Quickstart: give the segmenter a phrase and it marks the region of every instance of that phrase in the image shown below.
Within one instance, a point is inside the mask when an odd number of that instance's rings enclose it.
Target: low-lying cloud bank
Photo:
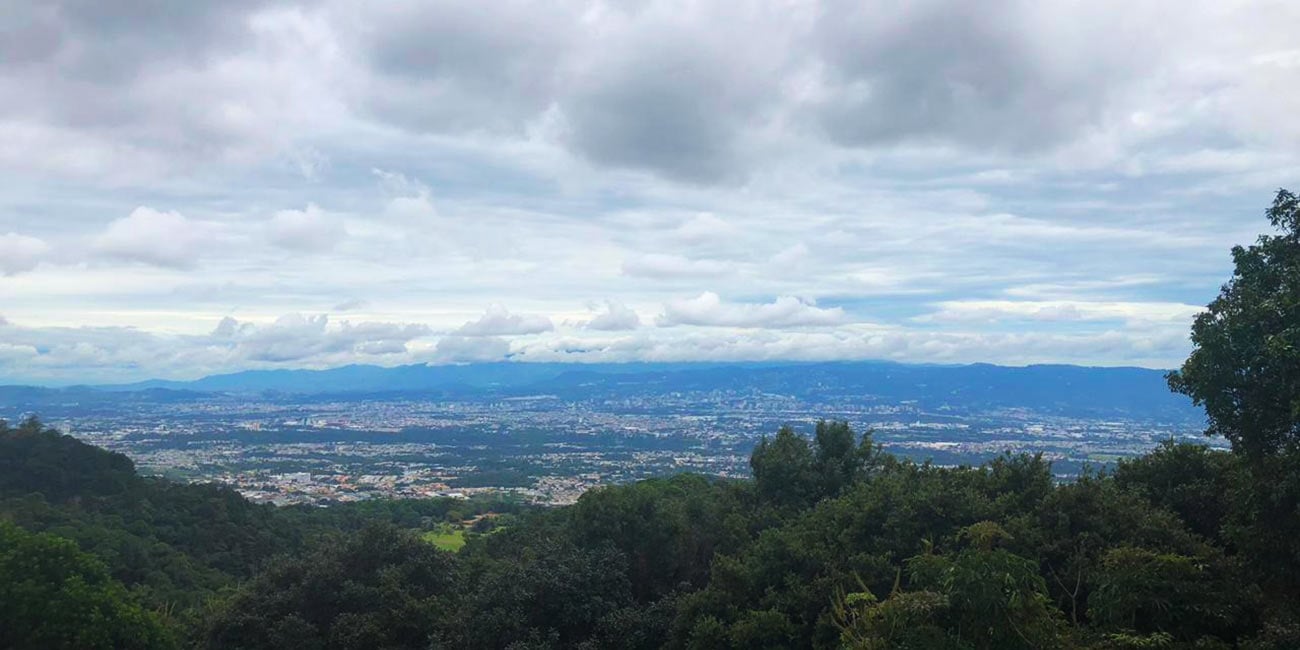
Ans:
[[[265,322],[222,317],[207,334],[165,334],[128,327],[32,327],[0,318],[0,382],[56,384],[116,382],[155,378],[183,379],[250,368],[324,368],[360,362],[383,365],[501,361],[535,362],[723,361],[888,359],[909,362],[967,363],[995,359],[1008,364],[1055,362],[1093,364],[1100,356],[1112,361],[1104,365],[1174,366],[1187,351],[1186,328],[1196,309],[1185,305],[1009,303],[994,308],[980,304],[943,303],[917,320],[924,323],[953,320],[985,326],[956,331],[901,327],[887,324],[851,321],[841,308],[824,308],[790,297],[755,303],[727,302],[708,292],[696,298],[668,301],[647,327],[634,309],[611,302],[591,320],[564,321],[559,325],[541,314],[514,314],[501,305],[491,305],[483,315],[458,327],[440,328],[421,323],[369,321],[292,313]],[[998,331],[997,321],[1010,316],[1086,322],[1086,329],[1056,332]]]

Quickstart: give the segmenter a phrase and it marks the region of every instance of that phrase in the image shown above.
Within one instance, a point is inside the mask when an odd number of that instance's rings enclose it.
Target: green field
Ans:
[[[455,552],[459,551],[465,544],[465,533],[462,529],[443,526],[436,530],[426,532],[421,536],[423,540],[431,544],[440,549]]]

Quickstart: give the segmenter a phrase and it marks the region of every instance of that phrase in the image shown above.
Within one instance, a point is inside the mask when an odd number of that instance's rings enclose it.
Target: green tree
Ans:
[[[1237,457],[1227,452],[1213,450],[1203,445],[1168,441],[1144,456],[1119,462],[1113,475],[1119,488],[1135,492],[1154,504],[1175,513],[1185,522],[1190,530],[1211,540],[1220,541],[1222,528],[1232,508],[1231,497],[1232,486],[1240,480]]]
[[[1246,615],[1255,603],[1254,591],[1235,580],[1236,567],[1221,557],[1206,555],[1196,557],[1129,547],[1119,547],[1106,552],[1096,576],[1088,607],[1093,623],[1100,628],[1147,635],[1161,633],[1182,641],[1194,641],[1208,637],[1230,639],[1251,627]]]
[[[964,528],[958,536],[967,547],[954,555],[924,553],[906,561],[911,591],[902,591],[897,584],[889,598],[878,602],[868,589],[835,599],[833,613],[845,646],[858,650],[872,650],[890,648],[949,648],[996,649],[1060,647],[1065,630],[1061,613],[1051,605],[1045,583],[1034,562],[997,547],[1012,540],[1009,534],[995,523],[986,520]]]
[[[802,506],[812,501],[817,493],[817,476],[813,463],[813,453],[807,440],[795,433],[793,429],[787,426],[781,428],[772,440],[762,439],[751,454],[750,463],[758,494],[766,501],[785,506]]]
[[[896,588],[885,601],[879,601],[869,590],[837,595],[832,606],[835,622],[840,631],[841,645],[847,650],[967,650],[970,646],[944,628],[942,623],[949,614],[950,604],[947,596],[931,591],[901,591]]]
[[[102,563],[79,550],[71,541],[47,534],[30,533],[8,522],[0,521],[0,647],[22,650],[69,650],[170,648],[175,645],[171,634],[158,617],[142,608],[121,584],[111,579]]]
[[[36,417],[29,417],[15,428],[0,419],[0,494],[15,494],[42,493],[48,500],[55,501],[77,497],[117,495],[139,485],[132,461],[123,455],[88,445],[45,426]]]
[[[276,563],[211,613],[206,625],[205,645],[210,648],[292,648],[317,649],[407,648],[424,650],[444,621],[458,582],[453,554],[440,551],[409,533],[391,527],[375,525],[343,540],[326,544],[309,555]]]
[[[813,470],[819,482],[818,491],[821,497],[837,497],[849,486],[865,477],[874,468],[877,458],[877,451],[868,430],[859,440],[847,422],[822,420],[817,423],[814,435],[814,447]]]
[[[1260,236],[1254,245],[1233,247],[1234,273],[1218,295],[1194,321],[1191,338],[1195,348],[1181,368],[1167,377],[1172,389],[1190,396],[1196,404],[1204,406],[1209,422],[1208,434],[1222,435],[1245,460],[1243,478],[1233,486],[1231,517],[1224,527],[1227,538],[1246,556],[1253,559],[1259,579],[1288,592],[1291,599],[1300,595],[1300,514],[1300,391],[1300,198],[1290,191],[1280,189],[1266,215],[1278,233]]]
[[[628,564],[622,554],[607,544],[595,549],[582,549],[560,540],[534,536],[526,546],[510,548],[508,554],[484,566],[481,574],[468,576],[465,581],[473,585],[467,588],[463,604],[441,648],[517,648],[571,647],[600,633],[633,604],[629,582],[623,569]]]
[[[1288,190],[1279,190],[1266,215],[1279,234],[1261,236],[1253,246],[1232,248],[1235,271],[1220,293],[1195,320],[1190,335],[1195,348],[1181,368],[1167,376],[1172,389],[1191,397],[1196,404],[1204,406],[1209,420],[1208,434],[1223,435],[1235,448],[1253,459],[1296,448],[1300,441],[1300,200]]]
[[[685,585],[698,589],[707,582],[709,567],[716,550],[727,550],[740,542],[741,534],[728,528],[727,514],[740,509],[736,500],[744,493],[742,484],[712,480],[698,475],[681,475],[668,478],[647,480],[635,484],[603,487],[586,492],[572,508],[568,527],[576,543],[588,548],[611,544],[625,555],[633,592],[640,603],[657,599]]]
[[[821,420],[816,424],[812,444],[787,426],[780,429],[774,439],[763,438],[752,453],[750,463],[759,496],[765,501],[784,506],[800,506],[812,504],[821,499],[837,496],[853,484],[865,478],[878,464],[879,456],[869,431],[858,438],[847,422]]]

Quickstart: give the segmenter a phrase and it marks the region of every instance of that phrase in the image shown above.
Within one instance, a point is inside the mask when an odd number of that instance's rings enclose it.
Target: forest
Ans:
[[[138,475],[129,458],[84,444],[32,420],[0,427],[0,648],[684,648],[1115,648],[1298,648],[1300,637],[1300,200],[1282,189],[1266,214],[1276,231],[1232,252],[1236,271],[1191,327],[1193,351],[1168,384],[1206,410],[1208,433],[1231,442],[1231,451],[1170,442],[1139,458],[1060,483],[1043,457],[1010,454],[978,467],[942,467],[895,458],[844,422],[822,421],[809,439],[785,427],[758,444],[751,457],[751,481],[680,475],[589,491],[573,507],[541,509],[504,501],[388,501],[319,508],[258,506],[221,486],[184,484]],[[427,538],[447,523],[475,521],[456,552]]]

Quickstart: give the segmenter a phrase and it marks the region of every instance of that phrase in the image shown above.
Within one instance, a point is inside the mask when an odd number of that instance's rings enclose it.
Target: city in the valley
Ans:
[[[781,380],[763,386],[754,369],[722,369],[735,376],[704,381],[684,371],[668,372],[666,383],[622,374],[616,382],[576,383],[567,375],[484,389],[462,388],[380,394],[199,391],[155,388],[125,391],[81,389],[51,390],[12,396],[7,419],[35,413],[53,425],[90,443],[128,454],[142,471],[187,480],[225,483],[260,502],[321,504],[391,497],[468,496],[482,492],[511,493],[529,501],[564,505],[594,486],[681,472],[733,477],[749,475],[748,456],[759,439],[787,425],[807,434],[818,419],[846,420],[858,431],[873,431],[874,439],[894,454],[944,465],[977,464],[1006,452],[1042,453],[1062,480],[1147,451],[1164,440],[1202,439],[1203,424],[1189,407],[1130,409],[1100,401],[1087,410],[1074,409],[1059,396],[1026,395],[1015,368],[989,380],[1005,394],[990,399],[961,388],[932,395],[936,381],[927,375],[916,390],[880,394],[844,381],[834,394],[808,388],[798,377],[817,367],[786,366],[775,369]],[[1168,398],[1157,373],[1142,370],[1136,390]],[[879,367],[851,365],[826,371],[848,373],[868,383]],[[1056,378],[1066,398],[1078,379]],[[1114,381],[1105,369],[1074,369]],[[945,370],[896,365],[895,369],[937,373]],[[946,380],[971,383],[986,380],[976,377]]]

